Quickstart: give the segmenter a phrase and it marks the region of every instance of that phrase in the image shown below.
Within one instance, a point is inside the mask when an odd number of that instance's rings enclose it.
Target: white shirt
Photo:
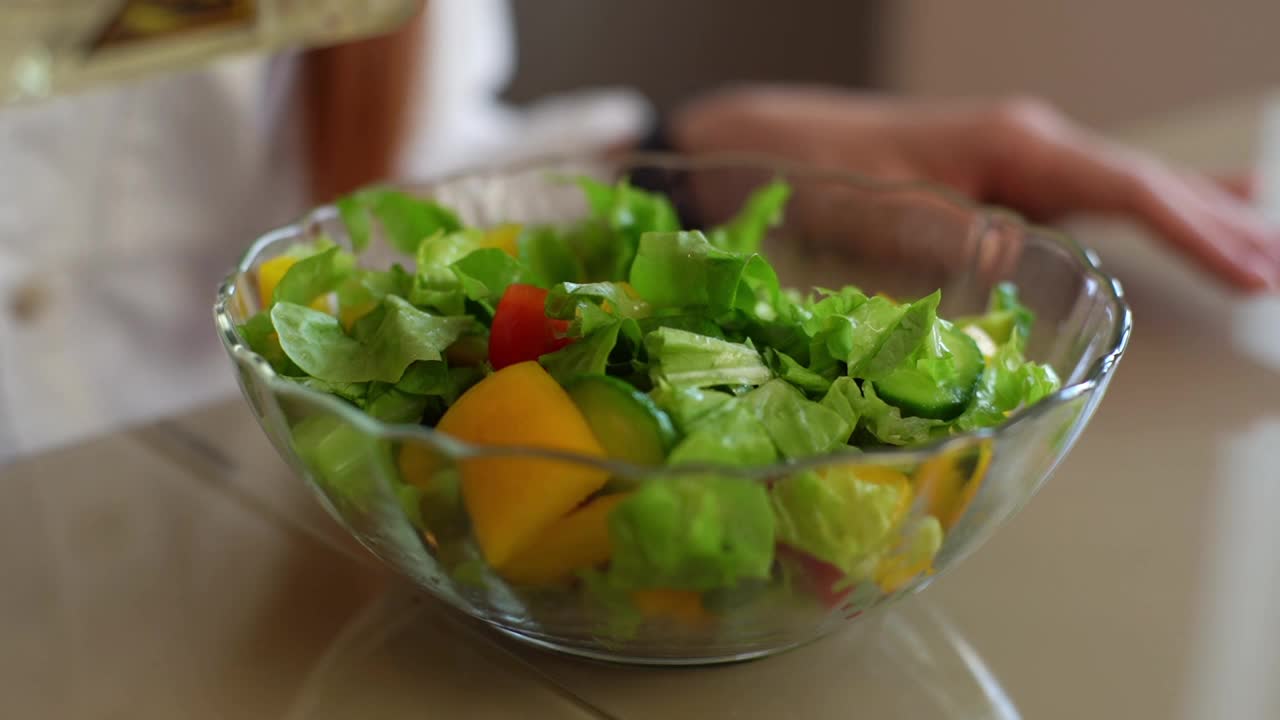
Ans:
[[[174,412],[236,392],[233,373],[212,328],[211,308],[215,286],[256,235],[296,217],[307,205],[294,91],[295,61],[281,56],[233,59],[199,71],[151,78],[132,85],[58,99],[36,106],[0,109],[0,452],[0,460]],[[423,177],[466,166],[611,142],[643,131],[648,106],[633,94],[613,92],[554,99],[523,113],[501,106],[495,96],[510,74],[514,57],[506,0],[431,0],[426,19],[428,36],[416,132],[402,161],[402,174]]]

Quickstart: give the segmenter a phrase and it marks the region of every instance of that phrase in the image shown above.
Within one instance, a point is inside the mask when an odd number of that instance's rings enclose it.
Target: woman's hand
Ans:
[[[895,180],[927,180],[946,184],[977,200],[1008,206],[1041,221],[1075,211],[1128,215],[1144,222],[1174,247],[1222,280],[1244,291],[1280,290],[1280,229],[1266,226],[1246,204],[1247,184],[1238,180],[1220,183],[1166,166],[1155,159],[1088,133],[1037,100],[1016,100],[993,103],[906,100],[829,90],[762,88],[729,92],[694,102],[674,117],[671,132],[676,146],[684,152],[754,151]]]

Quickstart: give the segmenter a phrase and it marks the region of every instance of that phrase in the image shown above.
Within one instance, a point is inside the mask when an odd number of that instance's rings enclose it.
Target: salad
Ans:
[[[985,314],[948,320],[938,315],[940,291],[915,299],[892,298],[850,286],[801,291],[783,286],[760,249],[763,237],[781,220],[791,189],[781,180],[759,188],[728,223],[699,230],[686,229],[669,198],[621,181],[613,185],[579,178],[591,212],[576,224],[468,227],[449,208],[390,189],[363,189],[336,204],[351,241],[349,250],[322,238],[259,264],[255,276],[262,310],[238,328],[245,341],[285,379],[336,397],[385,423],[426,425],[473,446],[552,450],[611,463],[572,463],[553,455],[481,454],[455,461],[421,443],[374,441],[334,415],[311,416],[292,424],[292,448],[334,496],[367,503],[369,456],[393,477],[405,514],[458,585],[496,583],[526,598],[576,598],[604,609],[608,617],[702,622],[757,596],[802,595],[827,608],[894,591],[928,570],[945,534],[962,516],[990,461],[989,445],[908,468],[859,466],[857,450],[921,444],[952,434],[995,425],[1058,389],[1054,371],[1023,356],[1034,318],[1008,283],[994,288]],[[376,234],[413,262],[370,269],[357,261]],[[767,479],[740,477],[732,468],[773,468]],[[820,466],[800,461],[844,452]]]

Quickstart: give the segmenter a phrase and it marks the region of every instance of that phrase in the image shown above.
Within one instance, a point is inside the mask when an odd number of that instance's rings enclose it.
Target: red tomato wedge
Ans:
[[[806,575],[820,601],[827,608],[838,607],[851,593],[853,588],[849,587],[837,590],[836,586],[844,577],[844,573],[838,568],[807,553],[779,543],[777,547],[778,554],[794,562]]]
[[[539,356],[558,350],[573,342],[572,338],[563,337],[569,326],[569,321],[547,318],[545,312],[546,290],[531,285],[511,284],[506,290],[497,307],[491,328],[488,351],[489,361],[495,370],[526,361],[536,361]]]

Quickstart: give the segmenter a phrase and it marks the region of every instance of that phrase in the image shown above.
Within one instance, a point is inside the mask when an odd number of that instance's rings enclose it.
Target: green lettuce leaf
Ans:
[[[767,348],[764,353],[767,363],[776,376],[807,392],[819,395],[824,394],[829,390],[836,374],[834,365],[825,373],[818,373],[802,365],[790,356],[773,348]]]
[[[947,422],[909,416],[903,417],[899,409],[883,401],[876,395],[871,383],[863,383],[861,389],[851,377],[841,377],[834,381],[830,390],[822,401],[823,405],[841,414],[847,421],[856,423],[855,428],[864,430],[881,443],[902,446],[926,443],[946,428]]]
[[[651,379],[655,385],[666,384],[675,387],[692,386],[701,387],[746,385],[755,386],[768,381],[773,375],[760,355],[751,345],[736,343],[672,328],[660,328],[646,336],[644,340],[649,359]]]
[[[375,439],[334,415],[321,414],[304,418],[291,429],[291,442],[294,450],[312,476],[334,502],[340,504],[345,503],[360,509],[367,509],[376,491],[378,468],[393,478],[395,470],[389,444]]]
[[[655,403],[671,417],[675,425],[683,432],[688,432],[700,420],[734,399],[732,395],[724,392],[693,387],[674,388],[664,384],[655,388],[650,394]]]
[[[237,330],[248,346],[256,353],[264,358],[278,374],[285,376],[300,376],[305,374],[284,352],[279,343],[275,338],[276,332],[269,313],[265,311],[260,311],[244,323],[237,326]]]
[[[869,299],[855,286],[846,286],[837,291],[818,288],[816,299],[810,299],[802,303],[804,314],[801,324],[806,333],[812,336],[819,334],[826,326],[826,320],[832,316],[847,316]]]
[[[376,393],[372,392],[363,409],[370,416],[385,422],[395,424],[415,424],[420,421],[428,404],[428,400],[426,396],[402,392],[394,386],[383,383],[374,383],[379,388]]]
[[[833,451],[846,445],[854,427],[841,413],[808,399],[798,390],[785,380],[774,379],[741,397],[739,402],[754,410],[774,444],[784,457],[791,459],[803,458]]]
[[[531,281],[540,287],[547,288],[562,282],[580,282],[585,275],[580,256],[570,243],[567,235],[558,228],[542,226],[527,226],[522,231],[517,243],[519,260],[529,273]],[[612,240],[612,234],[605,231],[608,238]],[[608,277],[620,277],[620,275],[612,275]]]
[[[471,317],[444,317],[431,315],[415,308],[402,298],[388,295],[379,307],[355,325],[355,338],[347,336],[333,316],[294,303],[278,303],[270,313],[284,353],[308,375],[330,382],[362,382],[374,380],[391,383],[398,382],[408,366],[417,360],[440,360],[445,349],[463,334],[476,331],[477,322]]]
[[[777,459],[777,451],[769,432],[753,407],[736,398],[687,425],[686,436],[668,454],[668,463],[672,465],[689,464],[708,464],[748,466],[769,464]]]
[[[753,253],[758,251],[768,229],[781,222],[783,211],[791,192],[790,186],[784,181],[776,180],[753,192],[748,198],[736,216],[724,225],[713,229],[708,234],[709,241],[718,248],[737,253]]]
[[[413,286],[413,276],[398,263],[383,271],[360,269],[354,270],[336,290],[340,309],[345,310],[365,305],[375,304],[387,295],[395,295],[407,298]]]
[[[988,361],[979,380],[974,397],[969,406],[955,422],[956,427],[962,430],[968,430],[999,425],[1014,411],[1033,404],[1056,391],[1060,386],[1060,381],[1055,371],[1049,366],[1025,360],[1018,348],[1019,340],[1015,337],[1010,337],[1009,341],[1000,347],[995,356]]]
[[[782,322],[794,325],[794,312],[790,299],[783,293],[776,273],[772,266],[760,255],[751,255],[746,257],[739,278],[734,301],[735,307],[757,322],[763,323]]]
[[[414,305],[433,308],[446,315],[464,315],[466,298],[461,280],[451,266],[479,248],[483,235],[477,231],[463,231],[446,234],[439,232],[428,237],[419,244],[416,254],[416,274],[407,299]]]
[[[733,310],[746,261],[741,256],[714,248],[699,231],[690,232],[648,233],[640,239],[639,248],[630,270],[630,283],[639,295],[656,308],[704,307],[714,312]]]
[[[833,466],[819,471],[808,471],[788,476],[775,483],[771,497],[779,541],[813,556],[838,568],[848,575],[862,577],[871,571],[870,563],[893,542],[904,494],[909,491],[906,486],[862,480],[855,466]]]
[[[652,312],[648,304],[630,294],[621,282],[598,282],[585,284],[569,283],[558,283],[549,290],[545,305],[545,312],[548,317],[571,321],[567,334],[572,337],[582,337],[603,326],[613,323],[622,318],[644,319]]]
[[[1034,313],[1019,301],[1017,287],[1008,281],[996,285],[992,290],[989,302],[989,313],[1007,313],[1012,316],[1012,329],[1008,337],[998,337],[992,336],[997,343],[1002,343],[1012,339],[1019,350],[1024,350],[1035,319]]]
[[[453,233],[462,229],[462,224],[453,212],[434,202],[388,188],[371,188],[357,192],[337,202],[339,213],[346,227],[354,250],[361,251],[369,244],[370,229],[369,217],[376,219],[389,243],[400,252],[411,255],[415,254],[420,243],[428,237],[437,233]]]
[[[717,323],[706,315],[701,313],[660,314],[659,315],[638,319],[636,323],[642,335],[646,335],[660,328],[670,328],[707,336],[719,339],[725,339],[724,331]]]
[[[620,235],[611,228],[607,222],[599,218],[591,218],[570,227],[564,235],[564,241],[574,257],[578,273],[577,277],[565,278],[565,281],[592,282],[615,280],[626,277],[635,254],[636,242]]]
[[[597,375],[607,374],[610,355],[617,343],[622,323],[615,321],[610,324],[595,330],[588,336],[561,349],[541,356],[538,362],[563,386],[580,375],[590,374]]]
[[[336,246],[332,246],[327,249],[298,261],[288,269],[275,288],[271,304],[278,302],[289,302],[299,304],[308,304],[318,297],[337,289],[355,271],[355,257]]]
[[[734,478],[699,476],[649,480],[613,510],[608,520],[612,554],[609,570],[610,585],[635,589],[666,588],[700,591],[732,586],[743,579],[768,578],[774,557],[774,518],[767,492],[762,483]]]
[[[873,297],[858,306],[847,316],[833,316],[828,319],[828,331],[825,341],[831,356],[846,361],[850,377],[873,379],[882,377],[907,360],[932,330],[941,293],[936,292],[911,304],[899,304],[880,296]]]
[[[395,387],[399,391],[413,395],[441,397],[447,404],[452,404],[462,393],[483,378],[484,372],[478,367],[450,367],[443,361],[417,361],[410,365]]]
[[[1024,350],[1035,319],[1034,313],[1019,301],[1017,288],[1012,283],[1004,282],[993,287],[990,294],[986,314],[956,319],[956,324],[962,327],[973,325],[980,329],[998,345],[1003,345],[1011,341],[1020,350]]]
[[[338,199],[335,203],[342,221],[346,229],[353,251],[359,253],[366,249],[370,242],[372,233],[372,225],[370,217],[357,192]]]
[[[338,396],[363,408],[369,392],[370,383],[365,382],[355,383],[332,383],[310,377],[295,377],[289,379],[307,388],[321,392]]]
[[[450,265],[463,293],[468,299],[478,302],[492,315],[498,302],[510,284],[524,282],[525,273],[520,263],[499,248],[481,248],[470,252]]]
[[[626,239],[633,249],[643,234],[651,232],[672,232],[680,230],[678,215],[666,196],[635,188],[625,178],[611,187],[589,178],[580,178],[579,182],[588,200],[593,216],[605,222],[609,228]]]

